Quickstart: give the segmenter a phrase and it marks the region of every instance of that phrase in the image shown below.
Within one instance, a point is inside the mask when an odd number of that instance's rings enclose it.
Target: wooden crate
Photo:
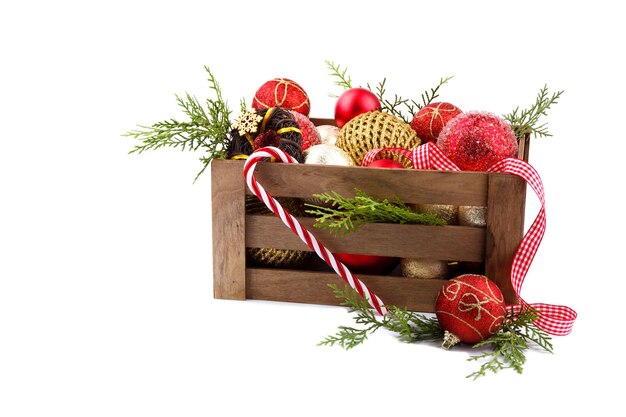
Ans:
[[[396,224],[370,224],[344,237],[335,237],[327,231],[313,228],[314,218],[298,218],[332,252],[463,261],[484,262],[486,275],[499,285],[507,303],[516,303],[517,299],[510,283],[510,272],[512,259],[523,235],[526,187],[523,180],[513,175],[497,173],[433,171],[270,163],[258,163],[255,172],[258,180],[272,196],[308,198],[315,193],[335,191],[345,196],[354,195],[355,187],[378,198],[397,197],[407,203],[488,206],[487,227],[406,225]],[[331,283],[342,284],[342,279],[320,261],[310,263],[299,269],[286,269],[257,267],[246,265],[246,248],[268,247],[286,249],[309,250],[305,244],[274,215],[246,215],[245,210],[245,194],[251,195],[243,178],[243,161],[215,160],[211,163],[214,297],[220,299],[249,299],[326,304],[339,304],[327,284]],[[421,280],[399,276],[356,275],[363,281],[386,303],[416,311],[432,312],[437,294],[445,280]],[[528,159],[528,140],[520,145],[520,158]],[[318,124],[329,122],[318,119]]]

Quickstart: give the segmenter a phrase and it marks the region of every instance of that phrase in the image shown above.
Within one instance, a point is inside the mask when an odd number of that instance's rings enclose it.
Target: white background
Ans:
[[[618,406],[623,365],[624,232],[623,208],[616,198],[623,193],[624,112],[623,24],[615,2],[398,2],[289,2],[280,0],[260,2],[11,2],[0,7],[0,395],[0,416],[112,416],[291,415],[419,415],[423,412],[460,415],[591,412],[606,416]],[[541,85],[566,92],[547,119],[554,138],[532,140],[531,162],[542,175],[547,193],[548,231],[522,291],[526,300],[570,305],[580,313],[571,336],[554,338],[555,354],[530,352],[523,375],[508,371],[473,382],[463,377],[476,369],[465,350],[446,352],[434,346],[402,344],[383,331],[353,351],[315,346],[318,341],[351,319],[341,308],[262,302],[221,301],[212,299],[210,178],[208,173],[193,184],[201,155],[167,149],[138,156],[127,154],[134,142],[120,135],[129,129],[180,114],[173,96],[187,91],[204,100],[208,92],[203,65],[211,66],[234,110],[243,96],[250,102],[256,88],[272,77],[287,77],[298,81],[311,96],[313,117],[333,117],[333,100],[326,94],[335,90],[324,63],[327,58],[348,67],[356,84],[375,83],[387,76],[389,91],[414,97],[446,75],[456,76],[442,91],[441,99],[455,103],[463,110],[485,110],[500,114],[531,104]],[[528,222],[537,210],[529,196]]]

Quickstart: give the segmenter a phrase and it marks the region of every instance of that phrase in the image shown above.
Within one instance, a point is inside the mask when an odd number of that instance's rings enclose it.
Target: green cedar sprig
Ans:
[[[205,171],[212,159],[225,157],[229,131],[231,124],[229,119],[231,111],[223,97],[221,88],[209,67],[205,66],[205,70],[208,74],[209,87],[214,93],[215,97],[206,99],[206,111],[196,97],[187,93],[183,96],[176,95],[176,101],[188,118],[188,121],[181,121],[173,118],[155,123],[149,126],[140,125],[138,129],[124,133],[123,136],[139,139],[141,143],[133,148],[129,153],[141,153],[148,150],[154,150],[164,147],[180,148],[182,150],[196,151],[202,147],[207,154],[199,159],[203,165],[202,169],[196,176],[195,180]]]
[[[344,68],[342,69],[340,64],[336,64],[332,61],[326,60],[325,62],[327,67],[330,72],[329,75],[337,80],[333,83],[344,90],[352,88],[352,82],[351,77],[347,74],[348,69]],[[330,98],[331,97],[337,98],[338,96],[334,94],[329,94]]]
[[[375,93],[381,104],[382,110],[394,115],[409,124],[413,117],[420,109],[429,104],[439,96],[439,91],[441,87],[454,77],[451,76],[440,78],[439,83],[433,88],[424,91],[421,95],[421,103],[412,99],[404,98],[398,94],[394,94],[393,98],[387,98],[386,83],[387,79],[385,78],[374,87],[367,83],[367,89]],[[353,88],[352,81],[347,68],[342,68],[341,65],[327,60],[325,62],[330,72],[329,75],[335,79],[334,84],[345,90]],[[331,97],[339,97],[336,95],[330,94]]]
[[[512,369],[521,374],[526,360],[525,352],[534,345],[552,354],[553,350],[550,336],[545,332],[533,324],[538,317],[537,312],[527,306],[517,314],[508,314],[500,330],[491,337],[474,345],[473,348],[490,347],[491,349],[479,355],[471,356],[468,361],[483,361],[479,370],[466,377],[475,379],[490,372],[495,373],[504,369]]]
[[[445,221],[433,213],[415,213],[402,202],[398,200],[391,202],[387,199],[380,200],[370,196],[360,190],[356,189],[354,198],[347,198],[342,196],[337,192],[314,194],[313,197],[331,206],[322,206],[309,203],[304,204],[312,209],[305,212],[317,216],[314,227],[330,229],[336,236],[342,231],[344,235],[368,223],[387,223],[445,225]]]
[[[377,85],[375,91],[367,84],[368,90],[375,92],[376,95],[381,103],[382,109],[408,123],[412,120],[413,116],[421,109],[429,104],[439,96],[439,88],[453,78],[452,76],[440,78],[438,85],[430,90],[425,90],[421,95],[422,103],[402,97],[397,94],[394,94],[393,102],[385,97],[386,91],[385,85],[386,83],[386,77]]]
[[[547,127],[547,122],[540,124],[541,116],[547,116],[547,112],[553,105],[558,103],[558,100],[564,92],[563,90],[549,94],[547,84],[541,89],[536,98],[535,102],[530,108],[521,110],[518,106],[510,113],[503,116],[509,122],[513,129],[519,142],[527,132],[535,137],[547,137],[552,136]]]
[[[348,287],[341,288],[333,284],[329,284],[337,298],[342,300],[341,305],[349,307],[349,313],[356,313],[354,318],[357,324],[365,327],[360,328],[341,326],[336,334],[327,337],[318,344],[329,346],[337,345],[347,350],[363,343],[370,335],[380,328],[384,328],[398,334],[400,341],[409,342],[440,340],[443,336],[443,331],[435,318],[412,312],[393,306],[388,307],[389,313],[382,317],[377,316],[369,306],[368,302],[355,291]]]

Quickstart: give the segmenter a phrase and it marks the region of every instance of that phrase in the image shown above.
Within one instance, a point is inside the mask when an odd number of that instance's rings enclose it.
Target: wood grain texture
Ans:
[[[314,218],[297,218],[301,223],[323,244],[332,252],[345,253],[353,253],[429,259],[483,262],[485,255],[485,228],[448,226],[407,225],[382,223],[365,225],[357,231],[336,237],[327,230],[314,229]],[[267,247],[285,249],[310,250],[300,239],[274,215],[247,215],[246,220],[246,247]]]
[[[343,280],[334,273],[256,268],[248,268],[246,272],[246,291],[249,299],[335,305],[339,304],[328,284],[344,285]],[[420,280],[401,277],[376,276],[372,275],[358,275],[360,279],[388,305],[392,305],[414,311],[433,312],[437,295],[445,280]]]
[[[334,191],[346,197],[353,196],[356,188],[377,198],[397,198],[406,203],[443,204],[485,206],[486,202],[488,173],[478,172],[427,171],[423,170],[329,166],[310,164],[283,164],[262,162],[257,164],[255,174],[258,181],[271,195],[304,198],[310,198],[312,194],[317,193]],[[223,161],[227,163],[238,164],[243,170],[243,161]]]
[[[220,299],[237,299],[242,300],[246,298],[245,287],[245,197],[242,165],[232,164],[222,160],[212,160],[211,166],[212,214],[213,271],[214,297]]]
[[[508,174],[491,174],[489,178],[489,184],[488,203],[485,270],[487,276],[499,286],[505,297],[505,301],[510,305],[518,302],[511,283],[511,269],[512,261],[523,235],[525,191],[526,187],[524,180],[516,176]]]
[[[333,119],[325,118],[310,118],[310,120],[315,126],[326,125],[337,126],[337,122]]]

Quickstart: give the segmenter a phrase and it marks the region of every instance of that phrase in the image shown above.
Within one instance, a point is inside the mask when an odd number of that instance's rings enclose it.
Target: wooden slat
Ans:
[[[214,285],[214,297],[220,299],[238,299],[242,300],[246,298],[245,287],[245,223],[244,184],[242,180],[242,167],[237,164],[231,164],[227,161],[215,160],[211,164],[212,216],[213,267]]]
[[[355,187],[377,198],[397,198],[406,203],[443,204],[485,206],[488,174],[479,172],[426,171],[422,170],[351,167],[308,164],[283,164],[263,162],[257,164],[255,174],[258,181],[271,195],[304,198],[309,198],[315,193],[334,191],[346,197],[354,195]],[[243,170],[243,161],[226,161],[227,163],[238,164]]]
[[[313,225],[316,221],[312,218],[299,218],[300,222],[324,244],[332,252],[424,258],[430,259],[483,262],[485,254],[485,228],[454,226],[436,226],[389,224],[368,224],[356,231],[336,237],[326,230],[315,229]],[[310,250],[301,240],[274,215],[246,215],[246,247],[266,247],[287,249]]]
[[[345,285],[340,277],[333,273],[291,270],[254,268],[247,268],[246,273],[246,291],[249,299],[266,300],[333,305],[340,304],[327,284]],[[358,277],[381,298],[385,304],[405,308],[414,311],[433,312],[437,295],[445,280],[420,280],[401,277],[375,276],[363,275]]]
[[[315,126],[326,125],[337,126],[336,122],[334,119],[324,118],[310,118],[310,120]]]
[[[525,182],[519,177],[507,174],[491,174],[489,178],[488,209],[487,219],[486,254],[485,265],[486,275],[498,285],[504,294],[506,302],[510,304],[517,303],[517,299],[510,280],[512,260],[521,241],[523,233],[525,191]]]

